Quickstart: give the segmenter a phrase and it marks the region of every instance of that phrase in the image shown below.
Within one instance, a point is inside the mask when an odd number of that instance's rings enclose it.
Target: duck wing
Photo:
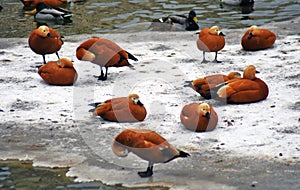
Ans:
[[[185,15],[177,15],[173,16],[169,16],[169,19],[174,23],[181,24],[183,24],[181,25],[186,24],[187,18]]]
[[[39,14],[42,15],[52,15],[54,17],[60,17],[64,19],[69,18],[73,17],[72,16],[72,13],[70,11],[60,8],[44,8],[46,9],[42,9],[39,13],[38,11],[38,16]]]

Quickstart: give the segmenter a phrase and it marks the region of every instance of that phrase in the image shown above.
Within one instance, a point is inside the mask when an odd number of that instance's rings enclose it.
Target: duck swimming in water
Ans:
[[[35,21],[42,23],[52,21],[52,22],[65,23],[69,23],[71,22],[72,12],[62,8],[57,7],[57,8],[52,7],[48,7],[45,3],[41,2],[42,3],[38,3],[36,6],[34,17]]]
[[[154,19],[150,28],[153,28],[153,30],[160,30],[160,24],[165,25],[169,25],[170,30],[176,24],[181,26],[177,28],[183,27],[185,29],[183,30],[192,31],[197,30],[199,29],[199,25],[197,24],[198,20],[196,16],[196,12],[193,10],[191,10],[188,15],[189,16],[181,15],[170,15],[166,17],[163,17],[159,19]]]
[[[240,6],[247,6],[252,5],[254,4],[254,0],[220,0],[220,3],[223,4],[231,5]]]

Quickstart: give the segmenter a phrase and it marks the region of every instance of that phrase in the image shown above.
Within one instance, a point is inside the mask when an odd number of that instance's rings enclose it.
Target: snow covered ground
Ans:
[[[64,87],[46,85],[37,73],[37,66],[42,63],[42,56],[34,54],[28,46],[27,39],[0,39],[0,90],[1,94],[0,113],[1,122],[0,159],[32,159],[35,166],[71,167],[67,175],[77,177],[76,181],[89,181],[98,180],[111,185],[122,184],[126,186],[151,186],[162,185],[177,188],[197,189],[200,183],[203,189],[234,189],[257,183],[266,178],[253,179],[243,169],[254,166],[257,171],[262,170],[260,163],[266,163],[268,169],[263,170],[266,174],[283,175],[299,178],[300,148],[300,73],[299,18],[294,20],[265,26],[275,32],[277,37],[274,47],[263,51],[249,52],[243,51],[239,41],[246,29],[234,30],[222,30],[226,35],[226,47],[219,52],[218,60],[224,61],[219,64],[213,63],[201,64],[202,54],[196,47],[197,35],[191,32],[147,32],[124,34],[105,34],[66,36],[64,44],[59,54],[74,61],[74,65],[79,75],[75,85]],[[252,104],[230,105],[213,100],[204,100],[194,91],[185,85],[190,81],[203,76],[220,73],[226,74],[232,71],[241,71],[250,64],[255,65],[260,74],[256,75],[268,84],[270,92],[266,100]],[[111,142],[117,134],[127,128],[144,128],[155,130],[175,146],[191,154],[190,158],[177,160],[167,164],[158,164],[154,166],[154,176],[149,179],[140,179],[135,172],[146,168],[147,163],[134,155],[124,158],[118,158],[111,152]],[[109,68],[108,81],[96,81],[100,71],[97,65],[77,60],[75,54],[76,46],[93,36],[102,37],[114,41],[138,58],[139,62],[131,62],[134,68]],[[92,108],[87,104],[101,101],[114,97],[126,96],[130,93],[138,93],[148,112],[145,121],[134,123],[119,123],[109,122],[93,117],[88,110]],[[186,130],[180,122],[179,115],[182,107],[186,104],[201,101],[208,102],[214,107],[219,117],[219,122],[214,132],[198,133]],[[238,184],[234,179],[239,172],[245,173],[243,184]],[[46,60],[57,60],[55,55],[47,55]],[[207,59],[213,60],[214,54],[207,53]],[[291,189],[300,185],[293,182]],[[292,167],[281,171],[287,164]],[[276,186],[285,185],[278,181]],[[269,180],[267,187],[273,187]]]

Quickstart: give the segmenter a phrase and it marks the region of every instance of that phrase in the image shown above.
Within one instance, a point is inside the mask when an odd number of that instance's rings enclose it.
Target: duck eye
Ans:
[[[62,64],[61,61],[57,61],[57,64],[60,65]]]

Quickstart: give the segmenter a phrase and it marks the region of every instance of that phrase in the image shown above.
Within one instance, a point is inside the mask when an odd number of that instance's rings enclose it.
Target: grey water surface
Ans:
[[[252,25],[262,25],[267,23],[288,20],[300,16],[300,0],[256,0],[253,7],[245,7],[221,5],[219,0],[203,0],[191,1],[175,0],[171,1],[163,0],[131,0],[127,1],[95,0],[73,0],[64,7],[73,12],[72,23],[47,23],[50,27],[57,28],[62,35],[67,35],[88,33],[89,34],[96,33],[135,32],[148,30],[152,20],[167,15],[188,14],[189,10],[193,9],[196,11],[200,28],[218,25],[224,28],[241,28],[248,27]],[[0,37],[27,37],[32,29],[34,29],[37,25],[32,15],[28,15],[29,10],[24,10],[21,1],[17,0],[1,0],[0,4],[3,8],[0,12]]]

